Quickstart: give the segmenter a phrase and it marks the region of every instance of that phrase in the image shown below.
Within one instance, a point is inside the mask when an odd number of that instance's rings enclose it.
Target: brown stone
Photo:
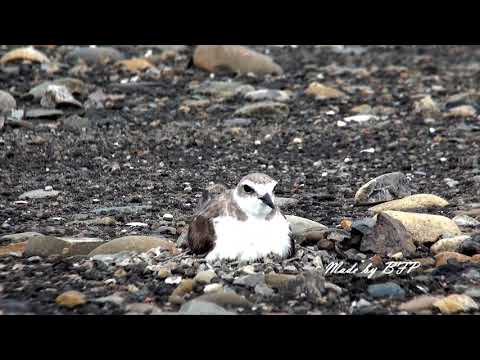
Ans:
[[[146,252],[154,248],[160,248],[168,251],[174,253],[176,252],[176,247],[174,243],[164,238],[149,236],[126,236],[108,242],[98,247],[89,254],[89,256],[111,254],[115,254],[123,251]]]
[[[227,71],[242,74],[252,73],[258,75],[274,74],[275,75],[283,74],[283,69],[268,56],[262,54],[242,46],[236,45],[198,45],[194,52],[193,61],[196,66],[212,73]]]
[[[461,263],[465,262],[469,262],[473,259],[470,257],[459,253],[453,252],[442,252],[434,256],[436,260],[435,266],[438,267],[444,265],[446,265],[450,259],[454,259],[459,262]]]

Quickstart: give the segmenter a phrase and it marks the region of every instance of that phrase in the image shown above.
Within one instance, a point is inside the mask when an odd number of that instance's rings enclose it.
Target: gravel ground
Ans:
[[[480,99],[476,91],[480,72],[480,46],[345,46],[341,47],[250,45],[254,49],[270,56],[285,70],[282,76],[257,76],[222,73],[212,76],[195,65],[189,66],[192,48],[171,49],[143,46],[115,46],[126,59],[148,55],[154,67],[136,74],[109,63],[79,66],[69,61],[75,46],[37,47],[58,66],[24,62],[10,62],[0,65],[0,88],[14,96],[17,110],[26,110],[21,120],[4,115],[4,126],[0,125],[0,236],[14,233],[33,232],[58,237],[89,237],[107,241],[129,235],[158,235],[176,242],[186,227],[206,187],[213,182],[233,187],[246,173],[265,172],[278,181],[277,196],[292,199],[283,209],[284,213],[310,219],[331,228],[330,246],[302,242],[294,259],[266,259],[252,264],[233,262],[210,264],[186,252],[153,250],[139,255],[125,252],[112,256],[32,256],[24,253],[21,241],[16,249],[9,240],[0,240],[0,314],[153,314],[176,313],[257,314],[404,314],[479,313],[480,262],[451,260],[441,266],[433,259],[429,244],[419,246],[407,260],[422,259],[426,265],[409,273],[388,275],[379,271],[372,279],[362,274],[325,274],[328,263],[343,261],[346,267],[376,262],[381,270],[389,260],[349,244],[352,235],[342,223],[371,217],[367,206],[354,206],[355,192],[368,181],[386,173],[401,172],[411,181],[412,193],[436,194],[450,202],[446,207],[416,211],[454,218],[460,211],[470,211],[474,219],[480,215],[479,121]],[[39,118],[28,111],[48,107],[46,101],[27,94],[41,82],[73,76],[82,81],[73,95],[81,106],[56,104],[56,110]],[[440,299],[455,294],[467,297],[459,311],[442,310],[441,305],[421,307],[413,312],[401,306],[411,299],[428,296]],[[244,92],[261,89],[281,90],[288,99],[279,99],[254,112],[236,111],[254,102]],[[314,81],[342,91],[344,96],[319,99],[304,92]],[[229,95],[218,86],[210,91],[201,90],[213,82],[240,82]],[[348,120],[362,106],[369,119]],[[418,102],[430,95],[436,104],[419,109]],[[45,190],[34,199],[21,195],[37,189]],[[479,227],[462,227],[462,233],[476,235]],[[63,302],[59,295],[75,290]],[[3,45],[0,56],[11,50]],[[251,85],[243,91],[239,85]]]

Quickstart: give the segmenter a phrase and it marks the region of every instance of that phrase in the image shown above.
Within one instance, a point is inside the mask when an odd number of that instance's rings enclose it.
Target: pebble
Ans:
[[[396,211],[385,211],[384,214],[386,214],[401,222],[406,229],[412,236],[413,242],[416,244],[429,243],[433,243],[445,235],[454,236],[461,235],[461,232],[457,225],[450,219],[446,217],[438,215],[423,214],[417,213],[411,213]]]
[[[355,195],[355,205],[367,205],[390,201],[412,195],[411,194],[411,189],[407,178],[402,172],[395,172],[382,175],[369,181],[360,188]]]
[[[40,101],[41,106],[48,109],[54,109],[58,107],[67,105],[79,108],[83,105],[77,100],[73,96],[70,92],[68,88],[62,85],[48,85]]]
[[[7,112],[12,110],[16,108],[17,106],[15,98],[7,92],[2,90],[0,90],[0,114],[3,112]]]
[[[388,283],[369,285],[367,290],[369,294],[375,298],[383,298],[402,299],[405,295],[405,291],[397,284],[393,282],[386,282]]]
[[[296,216],[292,215],[286,215],[286,218],[289,223],[291,227],[292,234],[295,236],[300,236],[304,235],[307,231],[318,230],[323,230],[327,229],[327,227],[317,222],[311,220]]]
[[[254,274],[252,275],[246,275],[235,279],[233,283],[234,285],[245,286],[243,287],[253,288],[258,285],[265,282],[265,276],[262,274]]]
[[[64,306],[69,308],[73,308],[81,305],[86,304],[87,301],[85,295],[77,291],[68,291],[63,293],[56,298],[56,303],[59,305]]]
[[[251,104],[248,104],[242,107],[235,111],[234,116],[241,116],[259,118],[269,117],[282,118],[286,118],[289,113],[289,108],[286,104],[278,102],[268,101],[264,101]]]
[[[55,190],[47,191],[43,189],[37,189],[39,190],[34,190],[21,194],[19,197],[20,200],[25,199],[42,199],[52,197],[57,197],[60,193],[61,192]]]
[[[15,49],[14,49],[4,54],[0,59],[0,64],[5,64],[9,62],[21,60],[25,60],[33,62],[44,63],[49,63],[50,61],[48,57],[38,50],[37,50],[32,47],[24,47]]]
[[[453,220],[458,226],[467,227],[476,227],[480,226],[480,221],[477,220],[467,215],[458,215],[454,217]]]
[[[162,218],[164,219],[162,220],[168,221],[172,221],[174,217],[173,216],[173,215],[166,213],[168,214],[164,214]]]
[[[461,243],[459,251],[460,252],[467,255],[472,256],[473,256],[473,260],[476,261],[476,256],[480,256],[476,254],[480,254],[480,234],[475,234],[469,239],[467,239]]]
[[[92,302],[101,303],[112,303],[118,306],[122,305],[124,303],[125,299],[120,296],[119,294],[114,294],[100,298],[92,299]]]
[[[437,267],[445,265],[448,263],[448,260],[455,260],[458,262],[462,263],[467,262],[469,262],[473,259],[470,257],[459,253],[448,251],[444,252],[441,252],[435,255],[436,262],[435,265]]]
[[[402,211],[414,209],[428,209],[437,207],[442,208],[448,206],[449,204],[446,200],[438,196],[430,194],[416,194],[399,199],[390,201],[371,207],[369,211],[373,213],[379,213],[383,211],[391,210]]]
[[[471,288],[467,289],[464,293],[464,295],[468,296],[472,298],[480,298],[480,288],[476,287],[475,288]]]
[[[323,100],[333,99],[345,97],[346,95],[342,92],[334,88],[327,86],[324,85],[317,82],[312,82],[305,91],[305,94],[310,96],[314,96],[316,99]]]
[[[349,116],[351,117],[346,117],[343,119],[344,123],[349,124],[347,123],[353,122],[360,123],[364,123],[368,122],[372,120],[376,120],[378,119],[376,116],[368,114],[359,114],[361,115]]]
[[[234,307],[240,307],[247,308],[251,306],[251,303],[243,296],[239,295],[234,292],[228,292],[226,290],[222,291],[214,292],[202,295],[195,299],[202,301],[214,303],[220,306],[227,307],[231,306]]]
[[[184,279],[178,285],[169,298],[169,302],[176,304],[180,304],[184,302],[183,297],[187,294],[191,293],[193,290],[195,285],[195,281],[191,279]]]
[[[199,85],[190,85],[190,89],[196,93],[202,95],[212,96],[225,99],[233,97],[237,95],[243,95],[247,93],[255,90],[253,86],[234,81],[215,81],[207,80]]]
[[[448,112],[447,116],[452,117],[458,117],[462,118],[468,117],[472,117],[476,116],[477,113],[474,107],[469,105],[462,105],[450,109]]]
[[[441,239],[431,246],[430,251],[434,254],[438,254],[442,252],[455,252],[459,251],[463,243],[472,237],[465,235],[460,235],[462,236],[458,236],[449,238]]]
[[[214,284],[209,284],[204,287],[204,293],[210,293],[220,291],[224,288],[223,287],[221,284],[216,283]]]
[[[204,301],[196,299],[194,299],[182,305],[179,312],[184,315],[236,315],[235,313],[227,311],[227,310],[220,306],[211,302]]]
[[[245,74],[252,73],[259,76],[263,76],[268,74],[279,75],[283,74],[282,68],[273,61],[271,57],[261,54],[255,51],[239,45],[200,45],[194,50],[193,61],[196,66],[211,73],[226,71],[241,74]]]
[[[453,294],[448,296],[433,303],[433,306],[437,308],[444,314],[452,314],[464,312],[468,312],[472,310],[478,310],[479,308],[478,304],[470,297],[466,295]]]
[[[439,115],[440,113],[440,109],[437,103],[433,100],[431,96],[426,96],[414,104],[414,110],[415,112],[427,117],[434,117]]]
[[[134,303],[126,305],[126,309],[127,313],[130,314],[134,315],[138,314],[143,315],[161,315],[163,314],[160,308],[152,304],[140,303]]]
[[[216,277],[216,273],[214,271],[210,270],[206,271],[199,272],[194,279],[196,283],[201,284],[210,284],[211,281]]]
[[[247,100],[254,101],[267,101],[286,102],[290,100],[291,96],[289,92],[285,91],[265,89],[260,89],[262,90],[257,90],[249,92],[244,95]]]
[[[152,249],[157,248],[168,251],[171,253],[176,253],[177,249],[174,243],[164,238],[151,236],[127,236],[125,237],[117,238],[95,248],[89,255],[91,257],[97,255],[115,254],[126,251],[129,252],[133,252],[144,253]]]
[[[73,78],[65,77],[67,78],[61,78],[51,81],[46,81],[32,88],[28,93],[36,99],[41,99],[44,95],[50,85],[59,85],[64,86],[68,89],[71,94],[86,95],[88,92],[87,86],[82,80]]]
[[[117,50],[111,47],[80,47],[73,50],[65,56],[65,60],[70,63],[75,62],[81,60],[85,62],[90,65],[97,64],[103,64],[110,61],[114,62],[119,61],[124,59],[124,55]]]
[[[405,311],[413,313],[416,313],[424,310],[428,310],[433,308],[433,304],[440,299],[438,296],[425,295],[419,296],[412,299],[404,303],[399,305],[398,309],[401,311]]]

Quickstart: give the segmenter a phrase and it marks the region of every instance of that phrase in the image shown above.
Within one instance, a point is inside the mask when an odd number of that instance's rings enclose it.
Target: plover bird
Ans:
[[[194,217],[190,225],[187,239],[189,248],[196,254],[207,254],[206,260],[210,262],[219,259],[224,259],[248,261],[259,259],[271,254],[284,258],[292,256],[296,250],[288,221],[275,204],[274,189],[278,183],[265,174],[254,173],[243,177],[235,189],[222,191],[217,187],[210,193],[204,194],[204,200]]]

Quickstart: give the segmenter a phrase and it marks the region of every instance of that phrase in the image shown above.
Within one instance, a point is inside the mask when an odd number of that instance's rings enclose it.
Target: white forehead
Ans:
[[[277,182],[273,181],[269,183],[264,184],[258,183],[253,182],[249,180],[246,180],[242,182],[243,185],[247,185],[254,189],[261,196],[268,193],[270,194],[272,193],[274,188],[277,184]]]

